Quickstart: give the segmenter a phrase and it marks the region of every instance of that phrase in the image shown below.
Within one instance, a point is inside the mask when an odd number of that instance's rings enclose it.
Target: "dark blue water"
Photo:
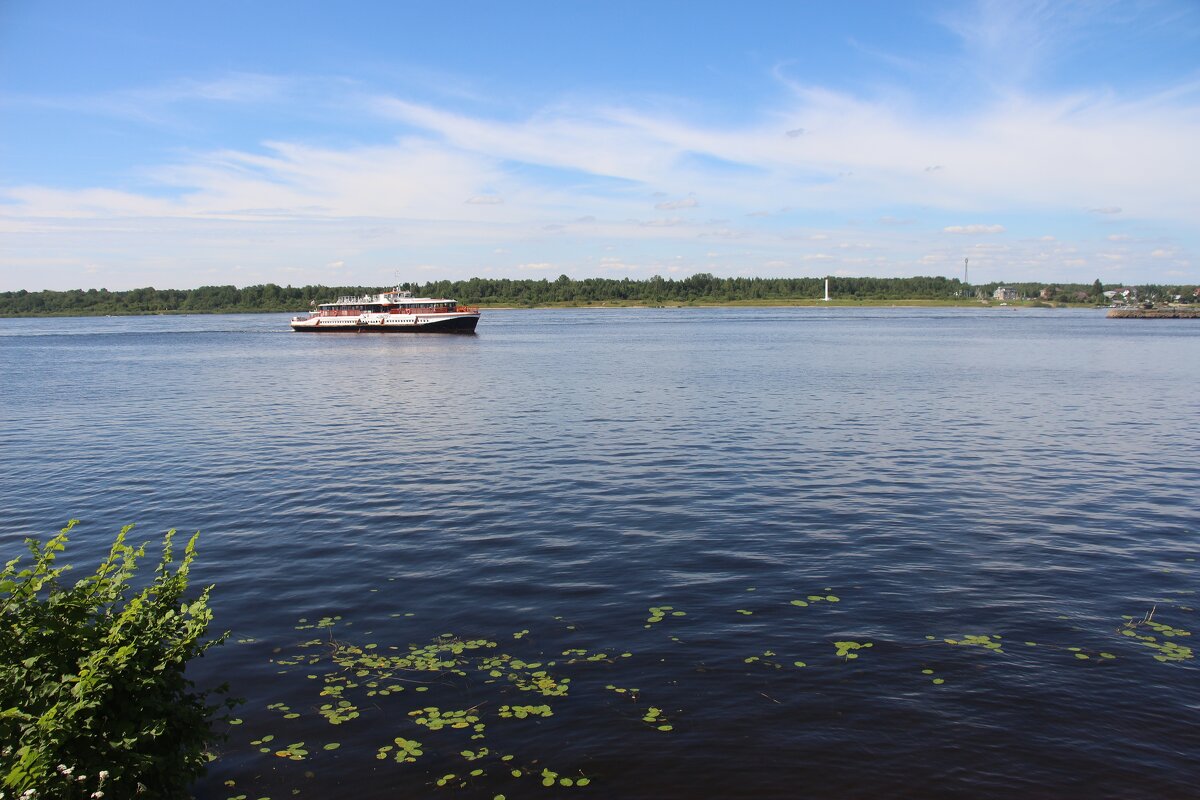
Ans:
[[[1199,325],[1183,321],[1111,321],[1092,311],[872,309],[486,311],[477,337],[289,334],[285,315],[0,321],[4,389],[0,425],[0,559],[18,555],[23,536],[52,534],[72,516],[83,520],[68,551],[80,563],[97,558],[125,522],[147,541],[169,528],[202,532],[196,582],[215,582],[218,624],[233,634],[193,671],[201,684],[226,679],[246,701],[197,797],[532,797],[1200,797],[1200,677],[1195,659],[1155,660],[1165,642],[1192,647],[1200,544]],[[453,656],[439,673],[363,663],[367,656],[462,639],[489,643]],[[411,710],[471,710],[470,727],[429,730]],[[375,756],[398,737],[422,743],[413,763]],[[543,665],[551,696],[530,689],[538,670],[483,660],[505,656]],[[545,705],[552,717],[506,718],[503,705]],[[341,699],[359,715],[334,726],[320,708]],[[272,749],[304,742],[301,761],[276,756]],[[1152,624],[1120,632],[1155,608]]]

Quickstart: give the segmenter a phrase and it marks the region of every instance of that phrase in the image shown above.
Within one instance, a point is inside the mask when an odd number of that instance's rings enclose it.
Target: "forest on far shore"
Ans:
[[[794,302],[823,298],[825,278],[721,278],[702,272],[679,280],[656,276],[645,280],[597,278],[575,280],[564,275],[554,280],[473,278],[468,280],[399,284],[418,297],[450,298],[469,305],[530,307],[548,305],[653,305]],[[156,289],[151,287],[120,291],[101,289],[57,291],[12,291],[0,293],[0,316],[65,316],[176,313],[215,313],[303,311],[341,296],[377,293],[394,287],[280,286],[271,283],[240,288],[233,286],[204,286],[193,289]],[[1126,288],[1121,284],[1104,285],[1098,280],[1091,284],[1012,283],[996,282],[966,286],[960,280],[941,277],[877,278],[830,277],[830,296],[840,301],[947,301],[989,298],[998,286],[1012,286],[1022,298],[1058,303],[1103,303],[1103,291]],[[1195,301],[1193,286],[1141,285],[1136,288],[1139,299],[1168,301],[1179,295],[1186,303]]]

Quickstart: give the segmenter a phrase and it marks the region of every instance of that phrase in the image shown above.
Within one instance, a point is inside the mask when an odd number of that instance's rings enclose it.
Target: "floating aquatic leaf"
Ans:
[[[1000,636],[978,635],[967,635],[960,640],[947,638],[943,640],[947,643],[954,646],[976,646],[997,652],[1004,652],[1001,648],[1001,642],[993,640],[1001,638]]]
[[[323,749],[327,751],[331,751],[336,750],[340,747],[340,743],[332,742],[324,745]]]
[[[647,618],[645,627],[649,628],[651,625],[659,623],[669,614],[672,616],[686,616],[685,612],[675,610],[673,606],[660,606],[658,607],[650,607],[649,612],[650,616]]]
[[[872,647],[874,643],[868,642],[864,643],[860,643],[852,641],[838,641],[833,643],[837,651],[837,656],[849,659],[854,659],[858,658],[858,653],[853,651]]]
[[[309,753],[304,747],[305,742],[298,742],[287,745],[286,749],[275,751],[275,756],[295,761],[301,761]]]
[[[524,719],[531,716],[538,717],[551,717],[553,713],[549,705],[532,706],[534,705],[517,706],[501,705],[498,711],[499,717]]]
[[[409,717],[414,717],[415,723],[433,731],[448,727],[454,729],[465,729],[478,722],[479,718],[472,710],[441,710],[436,707],[428,707],[408,712]]]
[[[423,754],[421,743],[414,740],[410,740],[403,737],[397,737],[393,740],[396,746],[396,751],[394,757],[397,762],[405,763],[403,762],[412,763]],[[386,753],[392,749],[391,746],[385,746],[386,750],[380,747],[380,751],[386,758]]]
[[[1139,621],[1130,616],[1123,617],[1128,621],[1120,631],[1122,635],[1136,639],[1144,646],[1155,651],[1154,659],[1162,663],[1187,661],[1195,658],[1192,649],[1172,641],[1160,641],[1155,635],[1139,633],[1139,628],[1146,627],[1167,639],[1192,636],[1190,631],[1172,626],[1153,619],[1154,609]]]
[[[643,716],[642,721],[662,732],[668,732],[674,729],[661,709],[656,707],[649,707]]]

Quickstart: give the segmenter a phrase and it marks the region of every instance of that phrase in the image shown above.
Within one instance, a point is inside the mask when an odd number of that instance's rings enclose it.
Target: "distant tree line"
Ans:
[[[575,280],[563,275],[554,280],[473,278],[468,280],[400,284],[416,296],[449,297],[466,304],[520,306],[611,303],[654,305],[688,303],[726,303],[810,300],[823,297],[825,278],[721,278],[705,272],[677,280],[655,276],[646,280],[598,278]],[[240,288],[233,286],[205,286],[186,290],[145,288],[112,292],[105,289],[30,292],[25,290],[0,293],[0,316],[37,316],[120,315],[170,313],[216,313],[300,311],[344,295],[374,293],[393,287],[304,286],[297,287],[266,284]],[[1089,284],[999,283],[966,285],[957,279],[921,276],[905,278],[830,278],[830,295],[839,300],[883,301],[888,300],[950,300],[989,296],[1000,285],[1014,287],[1022,298],[1038,299],[1047,288],[1046,301],[1102,303],[1104,290],[1124,288],[1119,284],[1106,286],[1098,280]],[[1141,298],[1173,299],[1176,294],[1192,303],[1194,286],[1137,286]]]

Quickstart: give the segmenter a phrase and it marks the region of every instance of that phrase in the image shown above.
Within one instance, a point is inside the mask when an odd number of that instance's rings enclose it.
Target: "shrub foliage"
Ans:
[[[0,573],[0,797],[180,797],[208,763],[208,746],[213,743],[212,715],[222,704],[209,704],[209,697],[225,694],[225,687],[199,692],[185,675],[186,663],[226,638],[204,639],[213,615],[208,603],[211,585],[190,601],[185,598],[190,567],[195,556],[196,535],[191,538],[179,563],[172,557],[173,530],[167,533],[153,581],[138,591],[130,584],[146,545],[135,548],[124,542],[131,525],[123,529],[96,571],[71,585],[63,579],[70,567],[56,563],[77,520],[43,545],[26,540],[32,559],[27,566],[13,558]]]

